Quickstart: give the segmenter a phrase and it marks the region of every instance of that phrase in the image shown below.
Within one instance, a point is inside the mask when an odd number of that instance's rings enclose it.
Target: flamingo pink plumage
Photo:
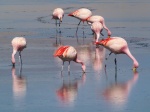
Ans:
[[[92,13],[89,9],[85,8],[82,8],[78,9],[74,11],[67,15],[70,16],[74,17],[80,20],[79,24],[78,22],[77,30],[78,30],[78,26],[79,26],[82,20],[83,24],[85,20],[86,21],[92,14]],[[76,30],[76,32],[77,32],[77,31]]]
[[[61,23],[64,16],[64,10],[61,8],[57,8],[55,9],[54,10],[52,15],[52,19],[55,19],[56,21],[56,28],[57,26],[57,20],[59,20],[59,25],[60,27],[60,23]]]
[[[15,55],[18,51],[19,53],[19,58],[22,65],[21,52],[25,47],[26,49],[27,42],[26,44],[26,39],[23,37],[15,37],[14,39],[13,37],[12,43],[11,41],[13,49],[12,58],[12,63],[14,67],[15,65]]]
[[[102,31],[103,27],[101,23],[99,22],[93,22],[91,26],[91,30],[94,32],[95,36],[96,43],[97,41],[98,43],[99,37],[100,39],[100,34]]]
[[[82,65],[82,69],[84,73],[86,68],[86,67],[84,63],[77,58],[77,52],[75,48],[71,46],[62,46],[60,47],[55,51],[54,56],[56,57],[60,57],[58,58],[62,59],[63,63],[62,68],[62,72],[63,70],[64,62],[67,61],[69,62],[68,71],[69,73],[70,71],[70,61],[75,61],[73,62],[80,63]]]
[[[106,28],[108,35],[109,38],[111,36],[111,32],[105,24],[105,20],[104,17],[97,15],[92,15],[94,16],[89,16],[91,17],[87,18],[87,22],[90,24],[94,22],[100,22],[103,26],[105,30]]]
[[[131,53],[128,47],[128,45],[125,39],[124,39],[120,37],[110,37],[112,38],[107,38],[102,40],[97,43],[95,43],[103,46],[109,50],[113,53],[118,54],[125,54],[129,56],[129,59],[130,57],[133,61],[133,70],[137,70],[135,69],[138,68],[139,64],[138,62]]]

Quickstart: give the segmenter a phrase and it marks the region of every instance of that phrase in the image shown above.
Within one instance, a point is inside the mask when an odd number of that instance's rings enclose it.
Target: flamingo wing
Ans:
[[[67,15],[69,16],[77,16],[79,12],[79,10],[77,10],[71,13]]]
[[[99,42],[97,43],[105,46],[108,42],[109,41],[113,39],[114,38],[105,38],[107,39],[103,39]]]
[[[55,57],[63,55],[64,51],[70,46],[62,46],[58,48],[54,54],[54,58]]]

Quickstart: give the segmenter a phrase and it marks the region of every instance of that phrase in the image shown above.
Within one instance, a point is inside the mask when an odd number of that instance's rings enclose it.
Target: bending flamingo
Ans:
[[[100,35],[102,31],[103,27],[101,23],[99,22],[93,22],[91,26],[91,30],[94,32],[95,36],[95,40],[97,43],[100,37]]]
[[[103,46],[112,52],[109,54],[110,56],[111,53],[120,54],[125,54],[129,56],[129,59],[130,57],[133,61],[133,70],[137,70],[135,69],[138,68],[139,64],[138,62],[131,53],[128,47],[128,45],[125,39],[124,39],[120,37],[113,37],[105,39],[104,39],[97,43],[98,44]],[[115,65],[116,63],[116,57],[115,59]]]
[[[25,47],[26,49],[27,42],[26,44],[26,39],[23,37],[16,37],[12,40],[11,44],[12,43],[13,50],[12,57],[12,63],[14,67],[15,65],[15,55],[18,51],[19,53],[19,58],[22,66],[21,52]]]
[[[108,35],[109,38],[111,36],[111,32],[107,27],[105,24],[105,20],[102,16],[96,15],[92,15],[94,16],[89,16],[91,17],[87,18],[87,23],[92,24],[90,23],[96,22],[100,22],[103,26],[105,30],[106,28]]]
[[[81,8],[77,10],[76,10],[73,12],[67,15],[70,16],[74,17],[80,20],[80,22],[78,24],[76,32],[77,34],[78,28],[78,27],[80,24],[82,20],[84,24],[84,21],[86,21],[88,17],[89,18],[92,14],[92,13],[89,9],[85,8]]]
[[[86,67],[84,63],[77,58],[77,52],[75,48],[71,46],[62,46],[58,48],[54,54],[55,57],[60,57],[58,58],[62,59],[63,62],[62,67],[62,72],[63,70],[64,62],[67,61],[69,62],[68,68],[68,72],[70,72],[70,61],[73,61],[82,65],[82,69],[84,73],[86,68]]]
[[[55,25],[56,23],[56,28],[57,26],[57,20],[59,20],[59,28],[60,26],[60,25],[64,16],[64,12],[62,8],[58,8],[54,9],[52,16],[52,19],[55,19],[56,21]]]

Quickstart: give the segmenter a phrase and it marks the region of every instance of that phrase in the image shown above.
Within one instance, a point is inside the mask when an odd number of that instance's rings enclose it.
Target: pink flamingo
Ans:
[[[89,18],[92,14],[92,13],[89,9],[85,8],[81,8],[77,10],[76,10],[73,12],[67,15],[70,16],[74,17],[80,20],[80,22],[78,24],[76,32],[76,34],[78,30],[78,26],[79,26],[82,20],[83,24],[85,20],[86,22],[87,18]]]
[[[23,37],[15,37],[14,39],[13,37],[12,43],[11,41],[13,49],[12,58],[12,63],[14,67],[15,65],[15,55],[18,51],[19,53],[19,58],[22,66],[21,52],[25,47],[26,49],[27,42],[26,44],[26,39]]]
[[[111,36],[111,32],[107,27],[105,24],[105,20],[102,16],[96,15],[92,15],[94,16],[89,16],[91,17],[87,18],[87,23],[92,24],[90,23],[96,22],[100,22],[103,26],[105,30],[106,28],[108,35],[109,38]]]
[[[54,9],[52,16],[52,19],[55,19],[56,21],[55,25],[56,23],[56,28],[57,26],[57,20],[59,20],[59,26],[60,28],[60,23],[61,23],[64,16],[64,12],[62,8],[58,8]]]
[[[67,61],[69,62],[68,68],[68,72],[70,72],[70,61],[75,61],[73,62],[80,63],[82,65],[82,69],[84,73],[86,68],[86,67],[84,63],[78,59],[77,58],[77,52],[75,48],[71,46],[62,46],[58,48],[54,54],[55,58],[56,57],[58,56],[61,60],[62,59],[63,62],[62,67],[62,72],[63,70],[64,62]]]
[[[91,30],[94,32],[95,36],[96,43],[97,41],[98,43],[99,37],[100,39],[100,34],[102,31],[103,27],[101,23],[99,22],[93,22],[91,26]]]
[[[110,37],[112,38],[107,38],[100,41],[101,42],[95,43],[103,46],[112,52],[108,55],[111,55],[111,53],[120,54],[125,54],[129,56],[129,59],[130,57],[133,61],[133,70],[137,70],[135,69],[138,68],[139,64],[138,62],[131,53],[128,47],[128,45],[125,39],[124,39],[120,37]],[[116,63],[116,57],[115,59],[115,65]]]

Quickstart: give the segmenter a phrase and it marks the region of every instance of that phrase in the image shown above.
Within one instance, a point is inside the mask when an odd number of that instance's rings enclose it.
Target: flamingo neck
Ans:
[[[61,23],[62,21],[62,15],[58,15],[58,17],[60,21]]]
[[[98,42],[98,40],[100,37],[100,33],[98,31],[96,34],[96,42]]]
[[[76,58],[75,62],[78,63],[80,63],[82,65],[82,69],[85,74],[86,65],[85,67],[85,64],[83,62]]]
[[[12,63],[14,66],[15,62],[15,55],[17,51],[15,50],[13,50],[12,57]]]
[[[124,51],[133,61],[133,68],[138,68],[139,64],[138,62],[131,53],[128,48],[127,46],[124,50]]]

